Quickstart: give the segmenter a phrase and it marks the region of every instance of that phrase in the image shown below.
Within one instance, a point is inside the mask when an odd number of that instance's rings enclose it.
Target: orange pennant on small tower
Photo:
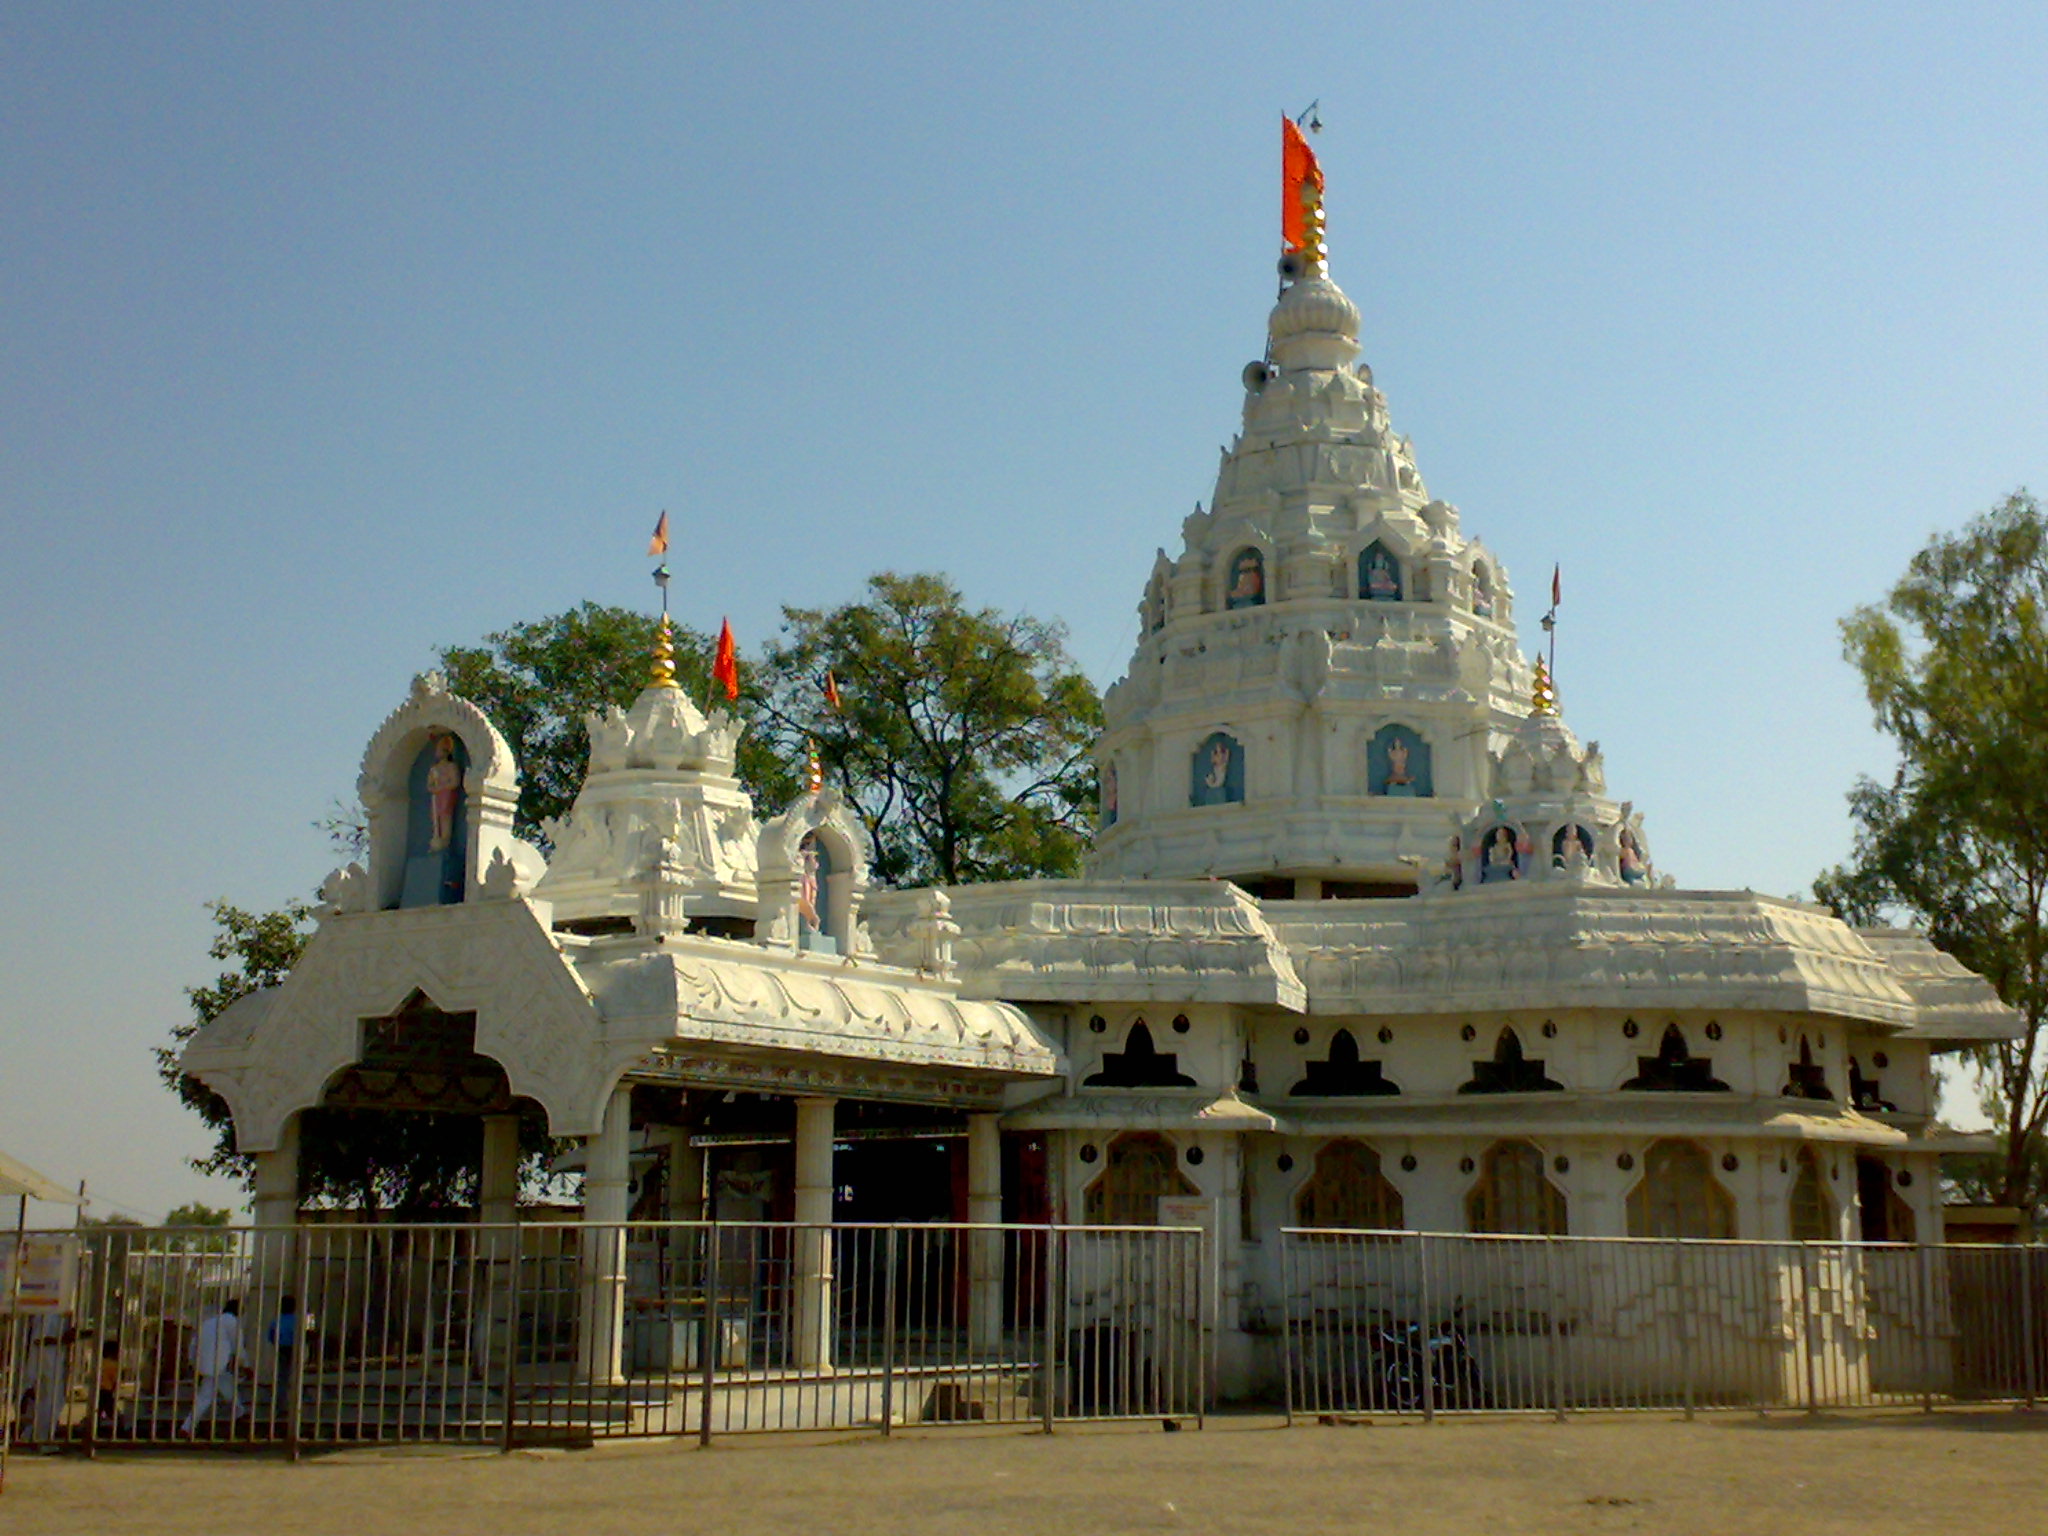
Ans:
[[[1319,203],[1325,182],[1316,156],[1296,123],[1283,115],[1283,196],[1282,219],[1283,246],[1289,252],[1300,252],[1306,241],[1309,230],[1303,188],[1313,188],[1313,199]]]
[[[663,510],[651,537],[648,552],[649,557],[665,554],[669,550],[668,514]]]
[[[739,692],[739,678],[736,644],[728,619],[723,621],[717,645],[712,672],[713,680],[722,686],[728,701],[738,700]]]

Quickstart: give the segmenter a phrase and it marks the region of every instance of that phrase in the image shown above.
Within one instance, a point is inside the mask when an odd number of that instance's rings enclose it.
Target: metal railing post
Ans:
[[[1818,1413],[1814,1335],[1816,1330],[1813,1249],[1811,1243],[1802,1243],[1800,1247],[1802,1284],[1801,1331],[1803,1349],[1807,1412],[1811,1415]]]
[[[1696,1320],[1695,1299],[1693,1293],[1688,1239],[1679,1239],[1675,1257],[1680,1305],[1678,1336],[1683,1392],[1683,1418],[1691,1422],[1695,1416],[1695,1364],[1692,1333]]]
[[[1421,1314],[1418,1331],[1423,1414],[1426,1423],[1433,1423],[1436,1416],[1436,1386],[1432,1343],[1434,1306],[1430,1272],[1430,1238],[1426,1235],[1417,1235]]]
[[[2037,1393],[2037,1357],[2034,1315],[2034,1256],[2039,1250],[2031,1243],[2017,1249],[2021,1271],[2020,1298],[2023,1360],[2024,1407],[2028,1412],[2033,1409]]]
[[[518,1361],[520,1322],[520,1293],[523,1241],[516,1219],[510,1230],[510,1253],[507,1286],[507,1323],[501,1375],[502,1420],[500,1450],[509,1454],[516,1446],[515,1422],[518,1387]]]
[[[717,1359],[722,1346],[722,1319],[720,1315],[721,1268],[721,1231],[714,1219],[705,1230],[706,1259],[699,1347],[699,1388],[700,1392],[698,1442],[700,1448],[710,1447],[712,1438],[712,1407]]]
[[[1042,1392],[1041,1419],[1043,1432],[1050,1434],[1054,1430],[1056,1383],[1055,1309],[1060,1288],[1057,1273],[1061,1230],[1049,1224],[1045,1229],[1045,1249],[1043,1263],[1041,1319],[1041,1364]]]
[[[1918,1247],[1919,1305],[1923,1381],[1921,1403],[1923,1414],[1933,1413],[1933,1391],[1936,1375],[1934,1346],[1935,1328],[1933,1290],[1933,1260],[1936,1252],[1931,1246],[1923,1244]]]
[[[899,1228],[891,1224],[885,1231],[884,1259],[881,1412],[880,1432],[886,1438],[892,1434],[894,1411],[894,1364],[897,1293],[897,1273]]]
[[[1212,1379],[1212,1352],[1221,1348],[1221,1287],[1219,1274],[1213,1287],[1214,1303],[1220,1310],[1213,1327],[1198,1330],[1197,1343],[1196,1421],[1198,1430],[1206,1428],[1206,1408]],[[1209,1249],[1209,1228],[1205,1225],[1195,1231],[1195,1316],[1207,1323],[1211,1286],[1205,1285],[1211,1256]]]
[[[1563,1362],[1563,1336],[1564,1318],[1557,1272],[1558,1239],[1554,1236],[1545,1236],[1546,1277],[1549,1291],[1548,1348],[1554,1419],[1561,1423],[1566,1419],[1566,1401]]]
[[[1278,1233],[1282,1297],[1282,1350],[1284,1421],[1290,1428],[1294,1423],[1296,1392],[1295,1376],[1297,1363],[1295,1322],[1294,1263],[1292,1239],[1286,1232]]]
[[[311,1285],[310,1229],[300,1229],[296,1235],[297,1261],[295,1278],[297,1311],[288,1388],[290,1395],[286,1417],[286,1437],[288,1458],[296,1462],[302,1457],[303,1399],[307,1352],[311,1346],[311,1331],[307,1325],[310,1309]]]

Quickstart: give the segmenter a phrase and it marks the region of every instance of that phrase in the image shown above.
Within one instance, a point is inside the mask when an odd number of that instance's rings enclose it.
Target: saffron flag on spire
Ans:
[[[1283,115],[1283,176],[1282,229],[1284,249],[1293,253],[1302,249],[1307,233],[1307,222],[1303,196],[1304,186],[1313,187],[1318,200],[1324,187],[1324,179],[1315,154],[1295,122]]]
[[[729,620],[722,621],[712,672],[713,681],[723,686],[727,701],[737,700],[739,693],[738,663],[736,645]]]
[[[1554,564],[1551,600],[1553,609],[1561,603],[1561,565]]]
[[[842,696],[833,671],[828,669],[824,675],[821,686],[825,704],[832,713],[837,714],[841,712],[843,704]]]
[[[662,555],[668,552],[669,546],[667,512],[663,510],[651,537],[648,552],[649,557]]]

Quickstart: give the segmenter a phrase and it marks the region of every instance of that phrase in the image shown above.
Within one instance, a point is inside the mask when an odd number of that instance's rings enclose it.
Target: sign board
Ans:
[[[11,1234],[0,1236],[0,1314],[12,1309],[24,1315],[69,1312],[75,1305],[79,1267],[79,1239],[73,1234],[31,1233],[18,1238]]]
[[[1201,1227],[1212,1240],[1214,1236],[1214,1202],[1206,1196],[1161,1196],[1158,1200],[1157,1225],[1164,1227]]]

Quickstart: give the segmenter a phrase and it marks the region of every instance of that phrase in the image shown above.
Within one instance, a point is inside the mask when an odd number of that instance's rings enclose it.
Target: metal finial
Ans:
[[[1303,210],[1303,237],[1299,252],[1304,275],[1314,275],[1326,269],[1325,226],[1322,188],[1306,178],[1299,189]]]
[[[1555,716],[1558,711],[1557,691],[1544,658],[1539,655],[1534,662],[1534,677],[1531,693],[1530,716]]]
[[[671,621],[665,612],[658,625],[653,648],[653,660],[650,680],[653,687],[673,688],[677,686],[673,664],[673,648],[671,636]]]

